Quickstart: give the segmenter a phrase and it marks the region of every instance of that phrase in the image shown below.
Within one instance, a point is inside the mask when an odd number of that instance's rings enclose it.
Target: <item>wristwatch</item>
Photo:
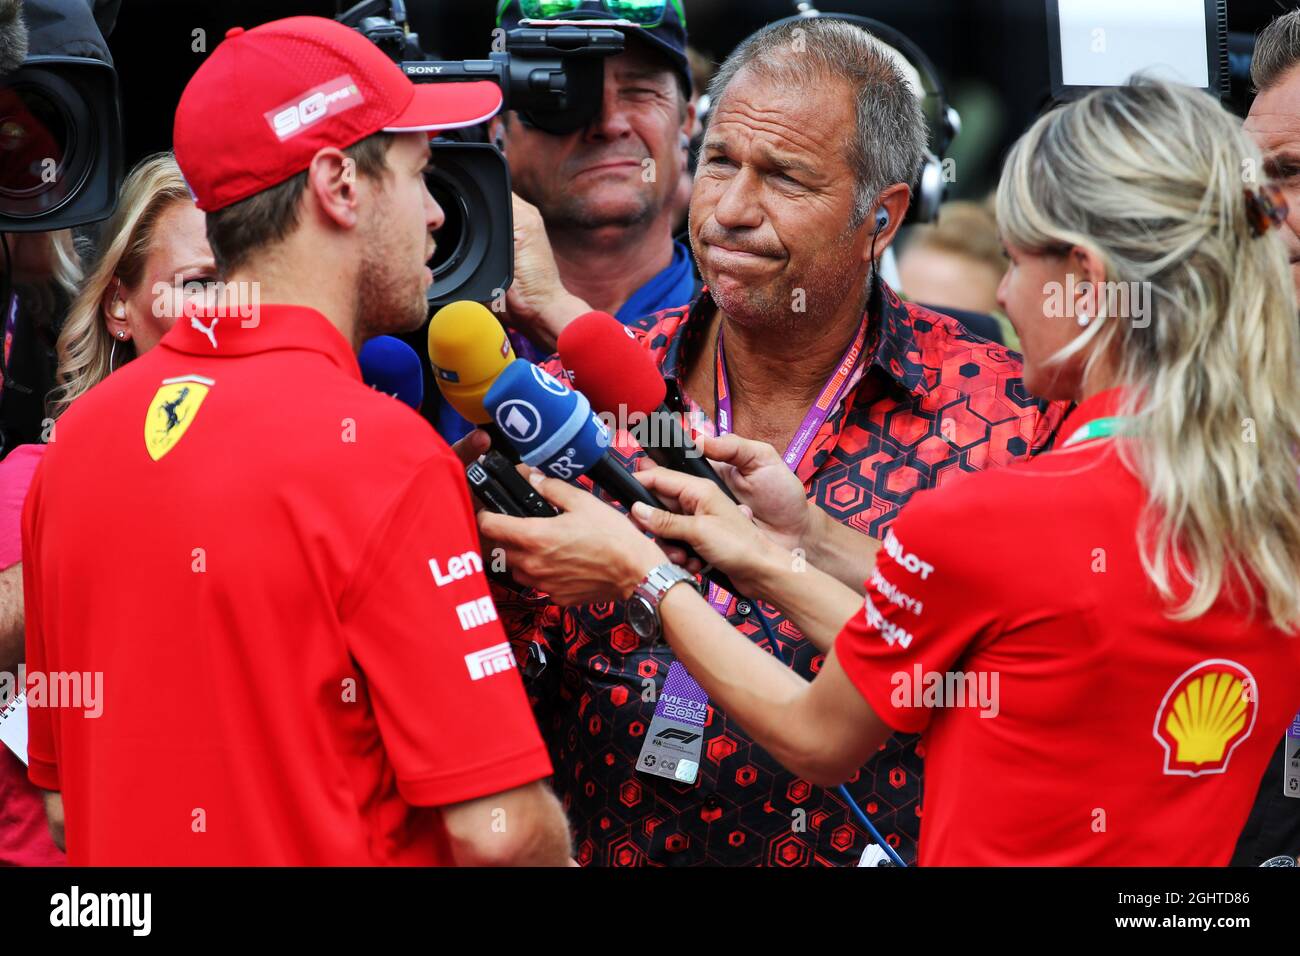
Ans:
[[[637,586],[626,604],[626,622],[641,639],[652,639],[657,637],[661,630],[659,606],[668,590],[678,583],[687,582],[692,588],[696,586],[694,577],[680,567],[670,562],[666,562],[650,570]]]

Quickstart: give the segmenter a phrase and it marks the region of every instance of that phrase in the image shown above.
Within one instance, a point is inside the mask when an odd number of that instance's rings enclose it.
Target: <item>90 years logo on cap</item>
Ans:
[[[290,101],[263,114],[282,143],[327,116],[335,115],[363,103],[364,99],[358,87],[349,75],[345,74],[310,89],[299,98]]]

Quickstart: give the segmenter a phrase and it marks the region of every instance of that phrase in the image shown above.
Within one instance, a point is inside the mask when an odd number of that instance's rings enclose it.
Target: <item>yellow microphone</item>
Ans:
[[[516,357],[505,330],[496,317],[479,302],[459,301],[443,306],[431,319],[428,334],[428,352],[439,390],[451,406],[466,419],[478,426],[492,422],[491,415],[484,409],[483,400],[500,374]]]
[[[558,514],[515,469],[520,460],[517,450],[500,431],[482,402],[497,379],[516,357],[505,330],[496,317],[482,304],[470,301],[458,301],[445,306],[432,317],[428,333],[428,352],[440,393],[461,416],[485,430],[491,438],[492,447],[478,463],[488,477],[497,484],[514,507],[505,512],[530,517],[550,517]]]

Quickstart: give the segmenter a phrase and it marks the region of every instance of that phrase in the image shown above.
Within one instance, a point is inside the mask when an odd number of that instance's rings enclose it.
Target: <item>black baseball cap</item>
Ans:
[[[664,0],[662,19],[656,24],[648,26],[632,25],[621,25],[617,27],[627,35],[649,43],[654,49],[667,57],[672,67],[682,80],[688,97],[693,87],[687,51],[688,37],[682,0]],[[617,12],[619,5],[615,0],[573,0],[572,9],[543,16],[531,17],[537,20],[619,20],[624,18]],[[507,30],[515,29],[525,17],[522,0],[498,0],[498,25]],[[539,8],[554,7],[555,3],[538,3]]]

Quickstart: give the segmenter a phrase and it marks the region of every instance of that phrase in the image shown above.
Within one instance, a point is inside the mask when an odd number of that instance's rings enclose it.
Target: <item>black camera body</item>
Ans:
[[[503,49],[482,60],[441,61],[424,58],[417,35],[406,29],[404,0],[365,0],[340,16],[339,21],[358,30],[392,58],[414,83],[447,83],[489,80],[503,89],[503,109],[515,110],[525,124],[558,136],[585,127],[602,108],[605,58],[624,51],[624,34],[609,27],[535,23],[508,32]],[[452,301],[494,302],[504,295],[513,279],[513,223],[510,174],[504,155],[493,144],[471,141],[474,133],[460,129],[431,143],[433,171],[428,176],[429,189],[448,217],[437,237],[437,250],[429,264],[435,279],[428,296],[431,309]]]
[[[48,232],[106,219],[114,210],[123,176],[123,149],[117,73],[110,63],[93,57],[37,54],[26,57],[18,68],[0,77],[0,232]],[[40,13],[47,18],[54,18],[60,6],[52,3]]]
[[[602,103],[604,59],[624,51],[624,37],[619,30],[606,27],[587,27],[563,22],[544,27],[534,20],[534,25],[516,28],[505,35],[505,52],[493,52],[487,60],[439,61],[407,61],[399,64],[413,82],[449,82],[490,79],[503,89],[504,109],[517,111],[524,122],[543,131],[560,135],[582,128],[598,113]]]
[[[426,176],[429,190],[447,217],[436,237],[437,247],[429,265],[435,280],[427,296],[431,309],[459,299],[490,303],[503,297],[513,278],[513,223],[510,174],[502,153],[491,144],[438,140],[431,143],[432,169]]]

